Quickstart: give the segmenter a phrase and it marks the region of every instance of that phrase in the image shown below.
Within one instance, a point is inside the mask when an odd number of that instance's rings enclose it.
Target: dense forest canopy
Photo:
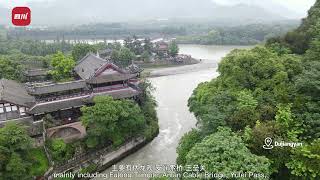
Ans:
[[[320,2],[316,1],[315,5],[308,11],[308,17],[304,19],[303,20],[302,24],[295,30],[288,33],[284,36],[276,38],[273,38],[269,39],[268,44],[271,44],[275,42],[281,43],[283,45],[291,49],[294,53],[301,54],[305,53],[310,47],[310,44],[313,39],[319,36],[320,20]]]
[[[263,24],[252,24],[248,23],[240,26],[233,23],[228,24],[226,23],[222,24],[214,21],[204,20],[198,21],[192,20],[192,21],[171,20],[169,21],[153,21],[122,23],[106,23],[82,25],[78,26],[46,28],[7,28],[3,26],[0,27],[0,65],[3,70],[0,74],[0,78],[14,79],[20,81],[26,81],[22,72],[27,69],[53,69],[49,74],[57,81],[61,81],[70,80],[70,73],[60,73],[69,70],[73,68],[71,61],[64,61],[72,56],[74,62],[78,61],[88,53],[97,53],[97,51],[105,49],[113,49],[111,59],[120,66],[126,66],[139,55],[144,59],[150,59],[152,52],[147,46],[152,46],[151,41],[154,38],[164,37],[169,39],[178,36],[177,43],[219,44],[247,45],[260,43],[269,37],[274,37],[283,34],[287,31],[297,26],[297,21],[285,21],[270,22]],[[58,58],[65,63],[60,63],[60,70],[57,70],[58,64],[53,66],[52,60],[58,52],[62,52],[66,58]],[[124,44],[122,48],[119,43],[111,44],[109,40],[114,39],[124,39]],[[172,53],[169,53],[173,56],[177,55],[177,48],[171,47]],[[91,40],[100,40],[100,43],[92,44],[87,43]],[[130,44],[125,42],[129,37],[135,37],[128,39],[135,40]],[[140,44],[135,45],[138,41]],[[52,40],[50,42],[45,40]],[[145,39],[140,42],[141,39]]]
[[[276,37],[282,35],[298,26],[295,22],[280,22],[282,23],[259,24],[255,24],[243,25],[227,27],[214,27],[206,32],[208,33],[189,34],[182,36],[177,36],[177,42],[183,44],[187,43],[188,44],[201,44],[208,45],[212,44],[219,45],[252,45],[264,42],[266,40],[272,37]]]
[[[189,100],[190,111],[194,113],[198,121],[198,126],[182,138],[177,151],[179,155],[177,161],[181,165],[199,163],[205,163],[210,170],[217,170],[226,172],[239,171],[244,172],[243,166],[233,166],[229,159],[237,158],[238,164],[249,164],[245,166],[259,167],[260,172],[273,179],[320,179],[320,101],[319,97],[320,91],[320,7],[320,1],[318,0],[310,10],[308,18],[304,19],[300,27],[278,38],[269,39],[265,46],[259,46],[249,50],[234,50],[220,62],[218,70],[221,76],[211,81],[200,84],[194,91]],[[275,147],[270,150],[263,149],[267,136],[278,142],[289,142],[302,143],[302,146],[293,148],[289,147]],[[260,164],[258,165],[248,162],[248,158],[239,158],[246,155],[246,146]],[[221,140],[235,138],[222,149],[220,143],[216,143],[215,139]],[[213,157],[228,156],[217,161],[226,165],[220,168]],[[232,151],[234,141],[240,148]],[[233,156],[234,151],[242,154]],[[263,167],[268,166],[267,171]],[[215,148],[221,150],[216,152]],[[231,166],[235,169],[225,167]]]
[[[195,21],[175,20],[169,21],[149,21],[125,23],[108,23],[92,24],[70,27],[31,28],[33,29],[13,28],[8,30],[8,36],[20,39],[53,40],[57,41],[66,40],[66,41],[71,40],[75,41],[82,40],[93,40],[95,39],[102,40],[125,39],[126,37],[136,35],[140,38],[150,37],[151,38],[157,38],[161,37],[170,38],[178,37],[182,43],[222,44],[255,44],[263,41],[268,38],[282,35],[298,26],[299,21],[293,20],[287,20],[270,22],[248,23],[238,24],[240,23],[221,23],[210,20]],[[212,34],[213,31],[219,34]]]

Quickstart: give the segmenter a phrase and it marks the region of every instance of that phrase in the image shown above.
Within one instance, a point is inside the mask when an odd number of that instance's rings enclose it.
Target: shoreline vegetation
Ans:
[[[88,131],[88,135],[84,139],[71,143],[67,143],[60,139],[51,139],[45,142],[45,149],[39,148],[33,148],[33,140],[29,137],[28,133],[23,126],[9,123],[4,127],[0,129],[0,154],[3,159],[0,159],[0,175],[8,179],[30,179],[34,177],[40,177],[47,171],[46,175],[50,175],[50,171],[54,170],[54,164],[65,164],[75,158],[76,154],[82,154],[94,149],[100,150],[104,148],[109,147],[115,150],[125,143],[130,140],[130,137],[145,137],[144,141],[108,165],[102,166],[100,170],[98,166],[88,163],[75,171],[90,172],[100,171],[130,154],[142,147],[156,137],[159,132],[159,127],[156,110],[155,111],[156,103],[151,94],[152,88],[150,83],[146,81],[140,84],[143,93],[137,102],[130,100],[114,100],[109,97],[103,97],[95,99],[95,104],[90,107],[85,107],[80,110],[83,114],[81,121]],[[141,66],[148,69],[144,76],[148,75],[148,71],[154,69],[190,65],[199,63],[199,61],[191,57],[184,55],[179,55],[179,48],[175,40],[168,43],[154,43],[148,38],[140,40],[135,36],[126,38],[123,44],[117,43],[107,43],[107,41],[95,44],[82,43],[74,44],[70,43],[62,37],[58,37],[53,43],[46,43],[41,41],[27,40],[23,40],[18,37],[24,37],[24,32],[17,32],[14,30],[8,33],[1,29],[0,42],[0,78],[15,80],[21,82],[27,82],[24,72],[28,70],[39,69],[49,70],[46,79],[55,82],[63,82],[72,80],[72,69],[78,61],[89,53],[96,54],[101,57],[111,61],[120,67],[124,68],[134,64],[133,62],[140,62]],[[183,28],[164,29],[169,38],[186,35]],[[210,31],[209,36],[201,36],[201,38],[209,38],[216,43],[217,31]],[[226,130],[231,139],[235,139],[240,140],[233,133]],[[52,117],[47,116],[42,120],[46,123],[52,121]],[[95,111],[101,111],[102,117],[95,116]],[[256,41],[241,40],[241,43],[256,42]],[[108,117],[107,121],[97,121],[105,118],[103,117]],[[114,122],[110,117],[116,118],[118,121]],[[261,158],[266,165],[267,160]],[[96,161],[100,158],[96,156]],[[234,41],[228,41],[229,44]],[[243,152],[248,153],[246,149]],[[114,107],[118,107],[115,111]],[[196,149],[194,153],[198,153]],[[78,166],[83,164],[79,163]]]
[[[189,44],[212,45],[255,45],[263,43],[268,39],[279,36],[283,35],[297,27],[298,25],[294,23],[278,23],[272,24],[256,24],[233,26],[232,27],[214,28],[206,33],[202,33],[201,35],[197,34],[178,36],[176,38],[177,43],[182,44]]]
[[[144,93],[140,96],[139,105],[127,100],[112,100],[112,98],[102,96],[95,99],[95,105],[91,107],[83,107],[81,110],[83,114],[81,118],[82,123],[87,127],[87,138],[71,144],[72,149],[86,149],[82,155],[78,155],[76,159],[72,156],[65,158],[63,157],[68,154],[67,152],[63,153],[60,149],[52,149],[49,144],[49,150],[52,155],[58,153],[63,156],[59,156],[55,159],[59,164],[52,169],[52,168],[46,173],[46,177],[52,177],[52,172],[61,173],[66,171],[71,172],[91,173],[102,171],[141,148],[156,137],[159,132],[158,120],[155,109],[156,103],[151,94],[153,89],[150,83],[145,81],[139,85],[142,88]],[[100,111],[97,109],[104,110],[100,113],[105,113],[114,118],[107,120],[108,118],[103,122],[97,120],[106,116],[97,117],[93,117],[91,113],[89,115],[87,112],[95,112]],[[114,107],[119,107],[115,109],[122,109],[128,113],[133,113],[128,117],[120,117],[124,112],[114,112]],[[113,125],[107,122],[121,118],[124,124],[115,124]],[[111,125],[115,130],[112,132],[106,131]],[[121,129],[117,129],[123,126],[128,128]],[[107,156],[110,154],[116,154],[111,157]],[[133,146],[126,146],[133,143]],[[111,140],[106,142],[106,138]],[[112,158],[110,160],[103,160]],[[119,116],[117,118],[113,116]],[[107,143],[111,141],[113,143]],[[70,146],[67,143],[66,146]],[[73,154],[77,154],[74,151]]]
[[[194,114],[197,120],[197,127],[183,136],[177,149],[178,157],[176,162],[180,165],[195,165],[200,164],[206,167],[209,172],[228,174],[235,172],[250,172],[263,174],[263,178],[278,179],[320,179],[320,173],[320,127],[319,114],[320,110],[319,97],[320,91],[319,87],[320,71],[320,27],[319,23],[320,17],[320,0],[317,0],[313,7],[309,10],[308,16],[298,28],[282,36],[268,39],[266,44],[249,50],[234,50],[225,57],[219,64],[218,68],[219,76],[211,81],[199,84],[188,101],[189,110]],[[276,142],[293,143],[304,144],[298,147],[278,147]]]
[[[111,97],[107,96],[96,96],[92,105],[81,107],[81,116],[79,120],[86,130],[86,136],[82,139],[71,142],[66,142],[62,139],[56,138],[47,138],[45,130],[43,134],[45,151],[40,148],[30,151],[35,144],[36,141],[30,137],[23,125],[14,123],[3,123],[4,127],[0,129],[0,154],[5,156],[1,161],[0,170],[1,176],[11,179],[30,179],[34,177],[40,177],[49,169],[46,175],[58,168],[61,163],[66,165],[76,160],[79,154],[85,155],[88,152],[107,147],[114,149],[118,148],[125,143],[132,137],[144,137],[142,144],[150,141],[158,134],[159,130],[157,116],[155,108],[156,103],[151,94],[152,88],[150,83],[145,80],[137,80],[137,89],[142,92],[138,97],[131,100],[124,99],[120,100],[115,100]],[[58,43],[48,44],[35,41],[13,40],[9,38],[0,42],[3,46],[0,49],[0,78],[15,80],[23,83],[28,81],[25,74],[25,70],[40,69],[46,68],[45,81],[60,82],[66,82],[74,80],[73,70],[77,62],[90,53],[97,52],[97,56],[102,56],[106,59],[111,58],[113,63],[117,64],[120,68],[128,68],[127,71],[136,74],[140,74],[140,69],[132,64],[132,60],[141,57],[140,60],[150,59],[153,52],[153,57],[166,58],[172,61],[179,60],[177,45],[173,42],[165,44],[164,48],[158,51],[157,47],[145,38],[144,45],[136,39],[127,39],[125,45],[117,44],[80,44],[72,45],[62,41]],[[44,128],[55,126],[58,122],[51,116],[47,115],[42,120]],[[76,165],[82,165],[79,161]],[[68,168],[61,171],[71,170]],[[26,153],[29,151],[35,154]],[[96,159],[101,158],[98,155]],[[99,52],[106,49],[107,51]]]
[[[53,172],[61,173],[66,171],[83,172],[81,173],[89,172],[102,171],[145,145],[156,137],[159,132],[158,120],[155,108],[157,104],[151,94],[152,88],[149,82],[145,81],[139,85],[143,90],[138,102],[134,102],[131,100],[114,100],[110,97],[106,96],[97,96],[95,99],[95,105],[90,107],[82,107],[83,114],[81,118],[82,122],[87,128],[87,136],[83,139],[78,140],[71,143],[66,143],[61,139],[48,139],[45,143],[44,150],[43,147],[34,148],[34,140],[30,138],[24,126],[19,125],[13,122],[5,124],[4,128],[0,128],[0,146],[3,147],[0,151],[2,155],[6,154],[6,157],[1,159],[6,166],[6,171],[1,171],[1,177],[17,179],[31,179],[34,177],[43,177],[47,178],[52,177]],[[108,132],[111,125],[106,116],[101,115],[93,117],[93,114],[86,112],[95,107],[108,114],[112,117],[111,121],[118,119],[118,123],[113,125],[115,129],[113,132]],[[108,153],[115,153],[119,153],[110,161],[103,160],[108,158]],[[134,146],[121,148],[129,142],[136,143]],[[117,110],[123,109],[123,112],[114,112],[114,106],[117,106]],[[101,118],[105,120],[99,124],[99,128],[95,126]],[[46,116],[45,123],[51,118]],[[130,141],[129,137],[137,137]],[[95,121],[90,123],[89,119]],[[98,132],[102,133],[99,135],[95,134]],[[90,126],[93,122],[93,127]]]

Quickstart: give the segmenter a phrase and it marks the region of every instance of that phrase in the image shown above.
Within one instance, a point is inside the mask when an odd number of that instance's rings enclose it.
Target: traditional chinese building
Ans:
[[[25,78],[26,76],[26,81],[42,81],[47,80],[48,76],[48,70],[44,69],[34,69],[32,70],[27,70],[24,72]]]
[[[109,95],[116,99],[121,99],[126,98],[135,99],[140,94],[140,90],[137,85],[139,75],[141,71],[135,66],[131,66],[126,69],[122,69],[108,61],[91,54],[89,54],[78,62],[74,69],[75,79],[74,81],[60,83],[48,82],[40,82],[42,83],[30,82],[21,84],[11,80],[4,79],[0,80],[0,126],[7,122],[14,121],[26,124],[29,128],[30,134],[36,137],[42,135],[41,125],[45,116],[50,114],[59,126],[47,130],[47,134],[52,137],[58,137],[63,138],[68,141],[77,138],[82,138],[85,134],[85,130],[79,121],[81,115],[80,108],[85,105],[89,105],[93,103],[93,97],[100,95]]]
[[[156,53],[160,55],[167,56],[169,53],[169,44],[163,41],[160,41],[156,43],[156,48],[155,46],[156,50]]]
[[[112,54],[113,50],[114,49],[106,48],[108,49],[104,49],[97,52],[100,57],[104,59],[111,59]]]

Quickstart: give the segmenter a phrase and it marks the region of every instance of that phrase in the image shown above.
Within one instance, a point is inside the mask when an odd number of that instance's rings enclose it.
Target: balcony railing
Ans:
[[[95,88],[93,89],[93,93],[97,93],[104,92],[112,91],[116,90],[125,89],[129,87],[127,84],[122,84],[120,85],[116,85],[103,87]]]
[[[73,94],[65,95],[53,97],[43,98],[38,99],[37,101],[38,103],[42,103],[54,101],[56,101],[72,98],[84,96],[89,95],[92,93],[89,91],[85,92],[84,92]]]
[[[88,91],[79,93],[64,95],[54,97],[42,98],[38,99],[37,102],[38,103],[42,103],[56,101],[73,98],[90,95],[91,94],[95,93],[110,92],[120,90],[129,89],[127,88],[132,88],[136,90],[137,90],[135,86],[131,84],[123,84],[119,85],[115,85],[103,87],[93,88],[93,90]]]

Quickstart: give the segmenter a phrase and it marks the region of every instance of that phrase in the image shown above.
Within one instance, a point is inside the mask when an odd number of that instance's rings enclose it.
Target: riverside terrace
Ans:
[[[125,69],[122,69],[110,62],[100,58],[90,53],[78,62],[74,69],[75,81],[61,83],[45,82],[38,83],[30,82],[23,84],[10,80],[4,79],[0,80],[0,126],[12,121],[22,123],[27,126],[31,136],[38,140],[38,144],[42,144],[43,123],[43,119],[46,115],[50,114],[56,122],[56,126],[45,131],[50,132],[50,136],[62,138],[69,141],[71,136],[74,139],[83,137],[83,127],[79,126],[80,108],[85,105],[89,105],[93,103],[93,97],[100,95],[109,95],[116,99],[120,99],[127,98],[136,99],[142,91],[138,88],[139,80],[138,80],[141,70],[137,66],[132,65]]]

